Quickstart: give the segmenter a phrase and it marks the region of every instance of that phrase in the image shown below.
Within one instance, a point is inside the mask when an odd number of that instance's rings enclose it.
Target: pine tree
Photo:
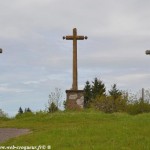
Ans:
[[[28,106],[27,111],[28,112],[32,112],[30,108]]]
[[[105,95],[106,90],[105,86],[102,81],[97,79],[96,77],[93,82],[91,83],[93,83],[92,88],[92,97],[94,100],[97,96],[101,96]]]
[[[125,110],[127,102],[127,99],[124,98],[122,93],[118,88],[117,90],[117,86],[118,85],[114,84],[109,92],[110,97],[109,95],[109,97],[111,101],[111,108],[112,112],[122,111]]]
[[[29,107],[24,109],[26,110],[23,112],[32,112],[30,108]]]
[[[23,111],[21,107],[20,106],[18,113],[19,114],[23,114]]]
[[[112,88],[109,92],[110,96],[111,96],[115,99],[116,99],[122,95],[122,93],[118,88],[117,90],[117,85],[115,83],[112,87]]]
[[[58,108],[54,102],[52,102],[48,109],[49,113],[52,113],[57,111],[58,109]]]
[[[89,81],[87,81],[85,86],[84,89],[84,106],[85,108],[89,107],[89,104],[91,100],[92,96],[91,90],[91,86]]]

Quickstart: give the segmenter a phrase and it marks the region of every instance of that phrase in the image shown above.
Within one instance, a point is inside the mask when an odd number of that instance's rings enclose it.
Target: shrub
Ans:
[[[32,112],[30,108],[29,107],[24,109],[26,110],[24,111],[25,113],[28,112]]]
[[[53,112],[58,110],[59,106],[60,106],[62,101],[61,102],[62,97],[62,94],[61,89],[57,88],[55,88],[55,91],[50,93],[49,95],[48,106],[46,106],[46,109],[48,109],[48,112]]]
[[[35,114],[32,112],[26,112],[22,114],[18,114],[14,117],[18,119],[21,118],[26,118],[33,117]]]
[[[52,113],[57,111],[58,109],[58,108],[53,101],[48,109],[49,112]]]
[[[1,108],[0,111],[0,118],[7,118],[8,117],[8,113],[7,115]]]
[[[127,113],[135,115],[136,114],[142,113],[146,113],[150,112],[150,105],[148,101],[145,101],[141,99],[140,99],[138,100],[137,100],[133,102],[128,104],[127,109]]]
[[[115,98],[112,96],[100,96],[98,97],[94,100],[92,105],[95,107],[93,108],[95,108],[106,113],[121,112],[125,111],[127,106],[127,100],[125,99],[121,96],[120,96],[116,98]]]

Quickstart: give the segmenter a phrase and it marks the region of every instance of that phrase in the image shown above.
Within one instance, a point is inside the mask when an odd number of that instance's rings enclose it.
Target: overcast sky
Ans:
[[[62,39],[63,36],[72,34],[72,29],[76,27],[78,30],[78,34],[88,36],[88,40],[80,41],[78,43],[78,65],[79,89],[83,89],[84,85],[87,80],[91,81],[96,77],[100,79],[105,83],[107,90],[110,90],[112,84],[116,83],[118,87],[123,90],[128,90],[135,91],[143,88],[148,89],[150,86],[150,56],[145,55],[145,50],[150,49],[150,0],[74,0],[0,0],[0,47],[3,48],[3,52],[0,56],[0,108],[1,108],[10,115],[16,114],[20,106],[23,108],[29,107],[34,111],[42,109],[45,109],[45,104],[47,104],[49,93],[56,88],[61,88],[65,100],[65,90],[71,88],[72,84],[72,41],[67,41]]]

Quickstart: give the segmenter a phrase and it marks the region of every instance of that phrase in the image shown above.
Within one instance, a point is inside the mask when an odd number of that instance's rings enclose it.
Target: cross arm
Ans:
[[[146,52],[146,55],[150,55],[150,50],[146,50],[145,54]]]
[[[77,37],[71,36],[63,36],[63,39],[69,40],[73,40],[75,38],[77,40],[81,40],[88,39],[88,37],[86,36],[75,36]]]
[[[89,38],[86,36],[77,36],[76,39],[79,40],[83,40]]]
[[[73,40],[73,36],[63,36],[63,39],[69,40]]]

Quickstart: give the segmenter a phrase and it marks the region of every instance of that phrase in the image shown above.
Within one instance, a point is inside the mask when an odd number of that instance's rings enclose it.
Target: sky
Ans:
[[[150,61],[150,56],[145,55],[145,51],[150,48],[150,0],[144,0],[78,0],[0,0],[0,46],[3,50],[3,52],[0,56],[0,108],[11,116],[16,114],[21,106],[24,110],[27,106],[34,111],[43,110],[45,109],[51,92],[55,91],[55,88],[60,88],[63,95],[63,100],[65,100],[65,90],[70,89],[72,85],[72,41],[63,40],[62,37],[68,35],[72,35],[72,29],[76,28],[79,35],[88,36],[88,39],[83,41],[78,41],[78,79],[79,89],[83,89],[86,81],[93,81],[95,77],[102,80],[108,91],[114,83],[119,89],[129,91],[136,91],[143,88],[147,89],[150,88],[150,69],[149,65]]]

